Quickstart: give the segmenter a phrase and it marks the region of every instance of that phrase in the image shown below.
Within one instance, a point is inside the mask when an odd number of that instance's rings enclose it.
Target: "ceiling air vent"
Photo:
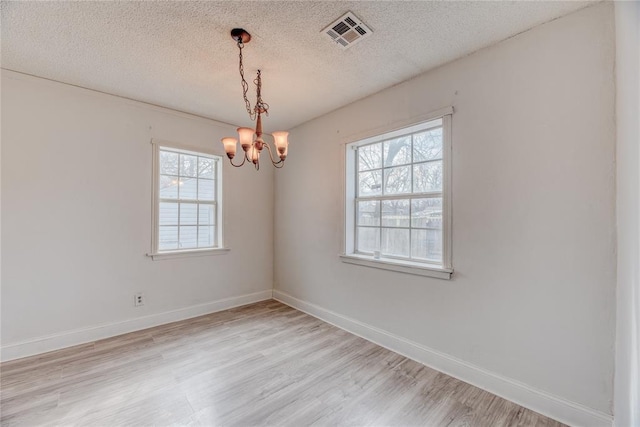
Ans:
[[[369,36],[372,32],[370,28],[363,23],[357,16],[351,12],[347,12],[347,13],[324,29],[322,31],[329,39],[344,50],[350,47],[364,38]]]

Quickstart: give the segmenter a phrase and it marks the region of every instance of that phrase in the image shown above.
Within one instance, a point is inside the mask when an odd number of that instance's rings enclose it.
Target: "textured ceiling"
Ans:
[[[586,6],[588,2],[492,2],[364,1],[350,2],[315,1],[133,2],[57,1],[53,2],[2,1],[2,67],[175,109],[239,125],[248,125],[237,69],[237,47],[228,34],[232,27],[245,27],[254,37],[244,50],[245,68],[250,84],[256,69],[263,69],[263,99],[272,106],[265,124],[265,132],[291,127],[542,23]],[[350,9],[373,30],[373,34],[347,50],[336,47],[320,31]],[[252,103],[255,94],[251,83]]]

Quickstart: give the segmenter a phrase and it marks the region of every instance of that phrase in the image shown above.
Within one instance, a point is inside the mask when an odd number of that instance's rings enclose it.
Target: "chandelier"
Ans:
[[[251,120],[256,120],[256,128],[241,127],[237,129],[238,138],[230,137],[221,138],[222,143],[232,166],[240,167],[247,161],[253,164],[258,171],[260,164],[260,155],[266,146],[270,161],[277,168],[282,168],[288,152],[288,132],[284,131],[273,132],[272,135],[279,160],[275,161],[271,146],[264,141],[262,129],[262,114],[268,116],[269,105],[261,98],[261,71],[257,70],[257,76],[254,82],[256,86],[256,101],[253,109],[247,97],[249,86],[244,77],[242,48],[251,40],[251,35],[243,29],[237,28],[231,31],[231,36],[237,43],[239,50],[239,70],[246,109]],[[238,164],[233,163],[237,148],[238,139],[244,153],[242,162]]]

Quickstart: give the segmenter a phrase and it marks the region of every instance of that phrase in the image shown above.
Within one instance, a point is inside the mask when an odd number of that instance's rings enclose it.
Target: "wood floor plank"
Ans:
[[[441,373],[273,300],[269,300],[40,355],[0,364],[0,423],[4,426],[205,426],[381,426],[525,426],[558,427],[562,424]]]

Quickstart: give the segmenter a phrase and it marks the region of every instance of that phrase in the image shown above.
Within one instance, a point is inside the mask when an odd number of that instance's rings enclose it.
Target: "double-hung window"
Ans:
[[[154,142],[154,205],[153,256],[199,254],[214,252],[222,247],[221,210],[221,157],[211,154],[183,149],[161,142]]]
[[[398,130],[347,144],[346,151],[345,252],[343,261],[406,272],[445,278],[449,278],[451,273],[450,214],[450,139],[451,113]]]

